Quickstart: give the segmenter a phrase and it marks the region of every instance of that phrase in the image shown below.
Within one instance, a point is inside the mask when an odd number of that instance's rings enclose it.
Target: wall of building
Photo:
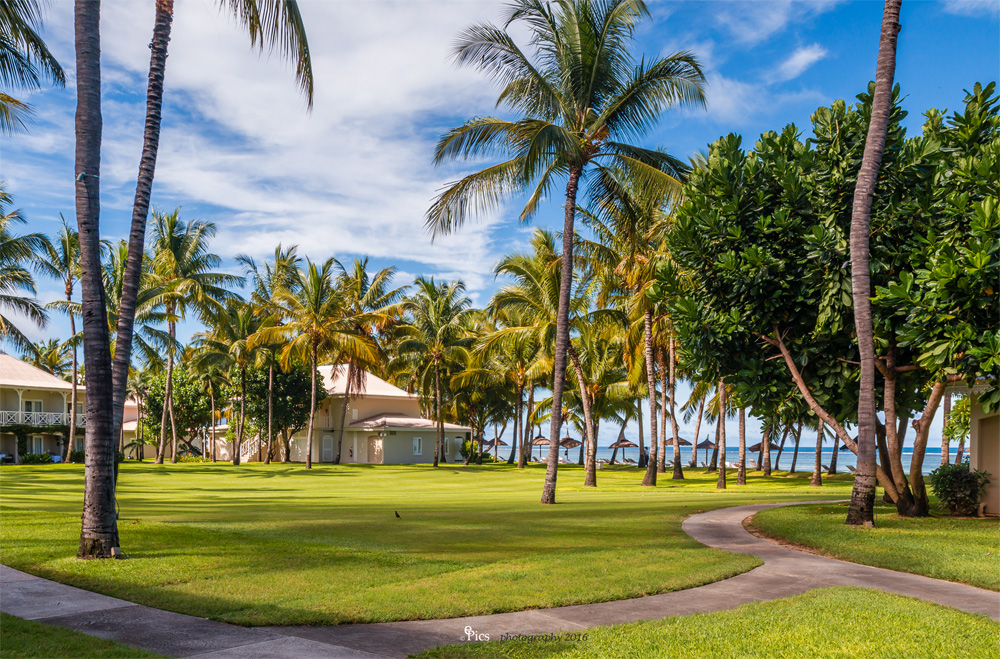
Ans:
[[[972,400],[971,428],[970,467],[990,473],[990,482],[987,486],[984,499],[985,506],[984,513],[991,516],[1000,516],[1000,413],[984,414],[977,400]]]
[[[56,412],[63,413],[67,412],[66,404],[69,400],[69,391],[65,397],[59,392],[24,389],[22,393],[22,400],[42,400],[42,412]],[[18,390],[3,386],[0,390],[0,410],[9,411],[24,411],[23,404],[19,405]],[[82,387],[78,389],[79,402],[83,402]]]

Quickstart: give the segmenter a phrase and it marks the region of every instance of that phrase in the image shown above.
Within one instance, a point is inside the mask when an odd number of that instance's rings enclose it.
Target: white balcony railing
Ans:
[[[45,426],[68,425],[70,421],[70,414],[58,412],[29,412],[4,410],[6,411],[0,411],[0,425],[26,425],[42,427]],[[84,427],[86,423],[86,414],[76,414],[76,423],[77,427]]]

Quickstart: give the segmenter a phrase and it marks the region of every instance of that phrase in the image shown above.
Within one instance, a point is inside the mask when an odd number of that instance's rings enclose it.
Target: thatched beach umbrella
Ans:
[[[567,436],[560,441],[560,446],[567,449],[577,448],[583,443]]]
[[[691,442],[682,438],[678,439],[680,446],[690,446]],[[673,438],[671,438],[665,442],[665,446],[673,447]]]
[[[708,449],[716,449],[716,444],[707,439],[697,444],[696,449],[705,449],[705,461],[707,464],[708,458],[708,454],[707,456]]]
[[[550,443],[548,439],[540,434],[531,441],[531,446],[548,446]],[[539,459],[541,456],[541,449],[539,453]]]
[[[635,443],[625,439],[622,439],[615,442],[609,446],[609,448],[616,449],[622,449],[622,454],[623,462],[625,458],[624,449],[637,447],[638,445]]]
[[[497,456],[497,448],[501,446],[509,446],[506,442],[498,438],[493,440],[488,441],[483,443],[483,448],[488,450],[491,449],[494,451],[494,460],[498,459]]]
[[[763,441],[746,448],[746,450],[751,453],[755,453],[760,452],[763,445]],[[769,450],[778,450],[780,447],[773,442],[769,442]]]

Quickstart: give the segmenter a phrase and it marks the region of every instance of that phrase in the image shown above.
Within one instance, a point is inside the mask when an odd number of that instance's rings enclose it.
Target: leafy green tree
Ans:
[[[272,373],[270,368],[253,368],[248,370],[246,380],[246,406],[245,411],[247,422],[253,427],[264,429],[270,420],[274,431],[283,441],[285,454],[288,455],[288,441],[291,436],[305,428],[309,420],[311,399],[309,386],[312,378],[308,368],[300,363],[292,362],[286,370],[279,365]],[[321,387],[316,392],[317,405],[327,398],[326,390]],[[273,395],[273,410],[268,404],[268,393]]]
[[[31,350],[26,352],[23,359],[34,366],[58,377],[62,378],[71,373],[70,346],[56,339],[50,339],[34,343]]]
[[[560,0],[550,3],[539,0],[518,0],[510,5],[501,25],[479,24],[464,30],[454,53],[457,63],[476,67],[503,87],[497,103],[521,116],[514,121],[491,117],[473,119],[444,135],[438,143],[434,162],[496,156],[503,160],[451,184],[438,196],[426,214],[426,222],[435,234],[456,230],[474,213],[489,211],[514,195],[530,192],[520,219],[530,220],[557,180],[566,177],[561,279],[554,358],[553,406],[561,409],[566,353],[570,339],[568,315],[573,273],[574,225],[578,190],[588,170],[614,166],[645,185],[675,191],[685,166],[669,155],[628,143],[646,132],[666,109],[675,105],[704,105],[703,74],[695,56],[684,51],[648,62],[636,62],[629,51],[634,30],[649,12],[643,0]],[[549,459],[541,503],[554,504],[561,416],[552,414]],[[531,50],[527,52],[516,43],[509,31],[522,28],[527,32]]]
[[[186,367],[182,366],[175,369],[171,375],[172,380],[168,382],[166,372],[151,374],[147,382],[146,396],[144,402],[150,427],[154,434],[159,430],[159,425],[164,417],[162,413],[168,394],[168,385],[175,404],[174,423],[178,429],[179,453],[195,454],[199,452],[193,445],[194,439],[202,433],[211,422],[211,410],[210,401],[206,398],[199,378]]]

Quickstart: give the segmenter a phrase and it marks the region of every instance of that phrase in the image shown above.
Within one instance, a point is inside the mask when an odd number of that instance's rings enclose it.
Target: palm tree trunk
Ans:
[[[772,426],[768,426],[765,430],[762,445],[763,460],[762,461],[764,476],[771,476],[772,472],[771,457],[771,453],[770,446],[772,442],[771,437]]]
[[[236,441],[234,448],[233,464],[237,466],[241,463],[241,451],[245,428],[245,423],[246,373],[247,368],[245,365],[240,367],[240,406],[237,430]]]
[[[834,435],[833,441],[834,441],[833,447],[833,451],[827,475],[837,475],[837,461],[839,450],[839,440],[838,436]]]
[[[740,407],[738,411],[739,429],[738,462],[737,485],[746,485],[746,438],[745,407]],[[765,432],[764,440],[765,444],[768,440]]]
[[[817,487],[822,485],[822,469],[821,454],[823,442],[824,430],[824,422],[820,419],[818,427],[814,463],[814,468],[810,482],[810,486]]]
[[[150,43],[151,56],[147,87],[145,127],[129,239],[128,254],[122,288],[117,327],[117,336],[113,368],[113,381],[114,421],[118,429],[122,423],[128,372],[131,361],[132,343],[137,299],[142,271],[141,267],[144,254],[145,233],[159,142],[165,65],[173,15],[173,0],[156,0],[154,29]]]
[[[478,465],[482,465],[483,461],[483,453],[484,433],[485,427],[480,427],[478,430],[478,449],[476,463]],[[516,445],[516,436],[512,442],[512,446]],[[480,422],[480,426],[485,426],[483,422]]]
[[[274,365],[273,358],[269,360],[268,398],[268,412],[266,454],[264,458],[264,464],[270,464],[271,460],[271,455],[273,436],[273,397],[274,375]]]
[[[720,407],[719,416],[720,421],[719,428],[720,433],[719,436],[718,449],[720,457],[718,466],[719,474],[717,484],[717,489],[726,489],[726,433],[725,428],[726,406],[726,388],[723,380],[719,381],[719,403]]]
[[[959,439],[959,443],[957,449],[954,464],[961,464],[963,459],[963,455],[965,451],[965,438],[964,436]]]
[[[102,134],[100,49],[100,0],[76,0],[74,9],[77,86],[77,108],[75,120],[76,149],[75,166],[76,175],[75,192],[80,251],[82,306],[87,413],[85,439],[85,474],[84,501],[78,558],[104,558],[116,555],[119,550],[115,503],[114,432],[110,338],[108,334],[105,293],[101,277],[99,217],[100,213],[100,154]]]
[[[316,407],[316,379],[317,357],[318,351],[316,343],[314,341],[311,348],[311,397],[310,412],[307,433],[307,445],[306,468],[311,470],[312,462],[313,437]]]
[[[176,433],[173,415],[172,384],[174,343],[176,335],[175,323],[172,321],[168,321],[168,332],[171,342],[168,354],[168,362],[167,379],[165,387],[165,409],[168,410],[168,415],[171,425],[171,462],[176,462]]]
[[[950,461],[950,438],[945,431],[942,434],[941,457],[941,465],[947,465]],[[945,393],[943,403],[943,428],[946,428],[950,417],[951,409],[951,393]]]
[[[650,440],[650,453],[651,460],[646,465],[646,470],[641,486],[655,486],[657,479],[656,457],[658,448],[657,435],[657,424],[656,395],[652,339],[652,309],[646,309],[644,323],[645,361],[648,391],[649,410],[650,418],[649,422]]]
[[[684,479],[681,461],[681,454],[679,432],[679,428],[676,417],[676,352],[675,337],[671,335],[669,343],[669,410],[673,440],[673,480],[679,480]],[[693,442],[697,444],[697,434]],[[696,450],[693,443],[692,452]]]
[[[74,314],[70,311],[71,336],[73,341],[72,350],[72,367],[71,388],[68,439],[64,459],[67,463],[74,449],[76,430],[76,414],[78,379],[78,367],[77,348],[75,340],[76,334]],[[72,301],[72,290],[70,287],[67,297],[67,301]]]
[[[217,460],[217,443],[216,420],[216,414],[214,394],[214,386],[210,388],[211,418],[211,459],[214,464]]]
[[[657,460],[657,474],[665,472],[666,439],[667,435],[666,431],[666,427],[668,403],[668,369],[663,349],[662,348],[657,351],[657,355],[660,369],[660,391],[659,422],[660,423],[659,434],[660,439]]]
[[[782,435],[779,445],[778,453],[777,457],[775,461],[774,470],[780,470],[780,462],[783,452],[784,448],[790,429],[790,425],[786,424],[784,429]]]
[[[641,468],[644,464],[642,456],[643,456],[645,451],[644,436],[644,426],[642,412],[642,399],[638,397],[636,401],[637,407],[638,442],[639,458],[636,465]],[[625,458],[625,454],[623,449],[623,462]]]
[[[596,466],[591,459],[590,443],[596,440],[590,397],[579,356],[571,343],[568,348],[568,354],[571,360],[577,380],[584,413],[584,440],[581,446],[581,453],[586,457],[585,464],[585,487],[596,487]]]
[[[171,436],[172,440],[171,445],[171,462],[175,464],[178,460],[177,445],[177,433],[173,405],[173,389],[171,384],[170,394],[168,398],[169,404],[168,408],[169,412],[169,417],[171,429]]]
[[[794,446],[793,457],[789,473],[790,475],[796,473],[796,467],[798,454],[800,445],[801,433],[803,424],[800,421],[794,433]]]
[[[346,414],[349,403],[352,381],[354,378],[354,370],[353,360],[349,360],[347,367],[347,379],[345,387],[345,394],[341,409],[341,416],[338,433],[336,451],[333,463],[338,464],[340,463],[342,447],[342,442],[346,420]]]
[[[523,437],[521,441],[521,448],[518,457],[518,469],[523,469],[527,462],[530,450],[532,437],[531,438],[532,431],[531,416],[534,406],[534,395],[535,383],[532,381],[528,383],[528,400],[523,431]],[[515,434],[512,441],[512,444],[517,441],[517,435]],[[512,451],[515,450],[512,446]]]
[[[566,368],[566,354],[569,343],[569,305],[572,285],[573,269],[573,245],[575,233],[574,226],[578,185],[582,170],[582,164],[571,164],[566,190],[559,301],[557,314],[552,396],[552,410],[550,428],[550,447],[548,456],[545,480],[541,500],[541,504],[556,504],[555,494],[557,480],[559,441],[562,420],[561,416],[563,391]]]
[[[894,75],[901,0],[885,0],[877,63],[871,118],[853,200],[850,241],[852,292],[855,323],[861,366],[858,412],[858,463],[846,524],[873,526],[873,511],[876,485],[875,444],[875,373],[873,323],[870,299],[871,294],[869,249],[870,211],[885,143],[891,105],[891,97]]]
[[[515,415],[512,433],[513,440],[511,443],[511,451],[506,462],[510,465],[515,464],[517,449],[517,439],[522,433],[525,424],[522,418],[523,381],[518,381],[516,387]],[[519,461],[519,467],[523,466]]]
[[[441,448],[443,440],[443,428],[440,422],[441,416],[440,369],[439,364],[435,361],[435,389],[434,412],[436,428],[435,441],[435,448],[433,466],[438,467]]]
[[[702,396],[699,404],[698,415],[697,417],[692,448],[692,455],[691,462],[689,466],[693,468],[697,467],[697,447],[700,428],[704,414],[704,409],[706,396]]]
[[[164,395],[161,415],[160,434],[157,455],[155,462],[157,464],[163,464],[164,457],[166,449],[166,438],[170,392],[172,380],[173,360],[173,345],[168,347],[167,362],[167,375],[165,381]]]

